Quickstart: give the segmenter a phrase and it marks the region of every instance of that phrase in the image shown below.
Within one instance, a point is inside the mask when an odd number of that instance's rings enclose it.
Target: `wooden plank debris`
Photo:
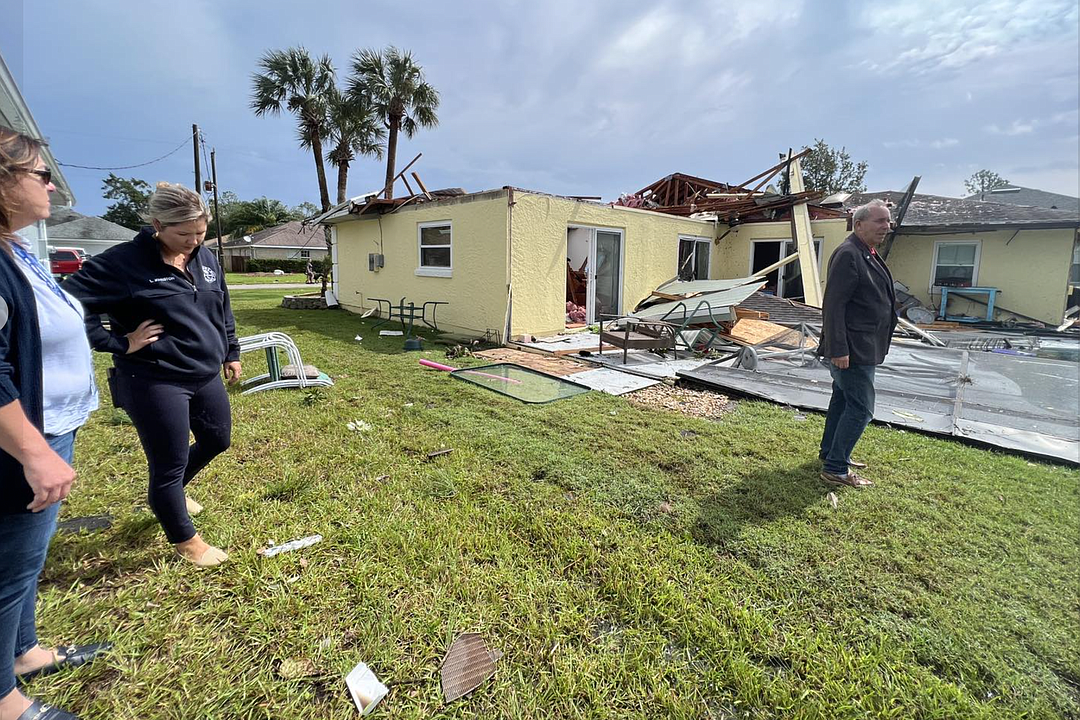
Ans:
[[[805,304],[817,307],[822,307],[822,290],[816,252],[813,242],[813,234],[808,207],[804,199],[792,206],[792,222],[794,239],[799,258]],[[804,188],[800,160],[793,156],[788,167],[790,191],[794,195],[803,194]]]

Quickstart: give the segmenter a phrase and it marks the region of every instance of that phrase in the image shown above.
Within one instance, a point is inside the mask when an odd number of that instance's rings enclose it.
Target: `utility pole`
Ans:
[[[199,157],[199,130],[197,124],[192,124],[193,146],[194,167],[195,181],[195,191],[201,195],[202,191]]]
[[[218,185],[216,173],[216,149],[211,148],[210,159],[212,177],[211,180],[213,189],[214,209],[218,243],[217,246],[218,262],[222,272],[227,271],[224,264],[223,245],[218,198]]]

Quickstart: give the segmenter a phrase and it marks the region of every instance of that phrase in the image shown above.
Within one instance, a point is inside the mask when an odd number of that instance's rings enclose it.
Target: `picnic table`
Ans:
[[[406,298],[402,297],[399,303],[395,306],[390,299],[374,298],[368,298],[378,303],[377,311],[381,320],[372,328],[375,329],[385,324],[396,320],[401,322],[403,331],[410,333],[415,321],[419,320],[437,332],[439,331],[436,319],[436,314],[438,306],[450,304],[448,301],[427,301],[418,305],[413,302],[406,302]]]

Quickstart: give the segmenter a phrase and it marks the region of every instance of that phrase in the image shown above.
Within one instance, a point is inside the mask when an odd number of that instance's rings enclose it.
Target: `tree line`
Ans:
[[[290,207],[280,200],[261,197],[250,200],[243,200],[233,191],[227,190],[219,194],[218,214],[221,220],[222,235],[240,237],[293,220],[302,220],[315,215],[319,212],[319,207],[309,201]],[[143,217],[152,188],[148,182],[135,178],[121,178],[110,172],[103,185],[104,197],[114,201],[100,217],[135,231],[147,224]],[[212,221],[208,226],[207,239],[217,238],[216,224]]]
[[[328,55],[314,57],[303,46],[265,52],[251,77],[252,87],[250,106],[256,116],[272,116],[287,112],[296,117],[298,144],[311,152],[315,163],[320,205],[306,203],[290,208],[280,201],[264,197],[244,201],[228,190],[219,196],[223,235],[246,234],[287,221],[306,218],[331,207],[325,162],[337,168],[336,203],[348,200],[347,184],[350,167],[359,156],[386,160],[384,196],[392,199],[398,137],[402,134],[411,139],[421,128],[435,128],[438,122],[439,93],[426,81],[423,70],[410,52],[390,46],[382,50],[366,49],[353,53],[347,76],[340,80]],[[152,187],[139,178],[121,178],[111,173],[103,182],[103,197],[114,201],[101,217],[134,230],[145,224],[142,217]],[[216,228],[212,222],[207,238],[216,237]]]

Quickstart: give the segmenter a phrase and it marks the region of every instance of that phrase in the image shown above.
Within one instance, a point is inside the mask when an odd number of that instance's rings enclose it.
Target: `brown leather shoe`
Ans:
[[[849,458],[848,464],[850,468],[861,469],[865,469],[869,466],[866,463]]]
[[[832,484],[841,485],[859,489],[863,489],[873,485],[873,481],[862,477],[851,471],[844,475],[838,475],[824,471],[822,471],[819,477],[823,480]]]

